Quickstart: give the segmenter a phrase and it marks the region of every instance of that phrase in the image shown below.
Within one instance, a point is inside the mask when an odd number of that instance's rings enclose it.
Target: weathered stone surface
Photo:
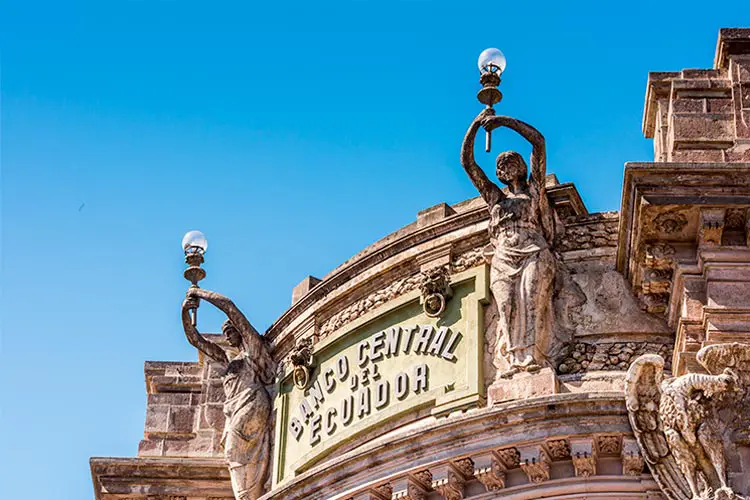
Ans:
[[[419,213],[415,221],[360,252],[319,281],[308,278],[293,294],[293,304],[266,332],[271,354],[285,376],[294,368],[295,346],[308,345],[313,358],[337,357],[339,345],[357,346],[370,337],[357,337],[357,325],[381,322],[386,330],[403,318],[408,298],[417,309],[436,290],[456,289],[457,296],[449,300],[450,319],[436,313],[435,326],[461,318],[466,367],[478,388],[464,399],[466,373],[443,372],[425,380],[439,382],[439,393],[386,416],[366,430],[355,429],[336,443],[325,435],[327,414],[320,414],[322,440],[289,465],[277,454],[273,484],[254,484],[267,491],[262,500],[300,498],[305,500],[511,498],[518,500],[561,498],[670,500],[652,479],[660,465],[635,442],[624,401],[625,369],[642,354],[660,354],[677,376],[702,370],[698,350],[707,345],[750,340],[750,220],[750,142],[750,31],[722,31],[715,69],[651,74],[643,130],[654,139],[656,163],[627,165],[621,213],[589,214],[574,186],[540,174],[538,162],[531,162],[535,187],[543,186],[544,196],[521,185],[502,192],[506,197],[527,197],[539,206],[539,219],[521,217],[519,226],[506,228],[484,199],[474,199],[453,205],[439,204]],[[210,361],[216,352],[211,348],[194,363],[147,363],[148,401],[145,430],[136,459],[93,459],[91,465],[97,500],[227,500],[234,495],[222,435],[236,427],[225,417],[224,364]],[[512,247],[507,240],[540,232],[555,261],[548,322],[533,331],[534,350],[544,369],[501,379],[519,356],[508,349],[529,347],[508,337],[517,316],[498,309],[499,304],[525,316],[530,309],[497,287],[480,300],[464,301],[455,278],[465,272],[480,280],[499,248]],[[750,488],[747,404],[731,397],[703,420],[714,422],[731,446],[725,450],[728,485],[740,493]],[[278,423],[299,410],[278,404],[274,409],[278,447],[293,444],[292,430]],[[736,351],[708,363],[731,367],[745,383],[748,360]],[[369,366],[366,379],[354,391],[393,379]],[[310,380],[333,381],[318,363],[305,363]],[[430,271],[444,270],[442,286],[428,287]],[[698,411],[719,396],[702,394],[693,399]],[[516,155],[503,155],[502,168],[520,166]],[[203,336],[226,351],[231,347],[217,336]],[[711,500],[730,498],[728,490],[718,488]],[[348,369],[363,375],[356,355]],[[532,273],[525,278],[538,284],[545,280]],[[432,411],[447,400],[456,405]],[[404,364],[414,359],[400,349]]]
[[[502,402],[516,400],[522,400],[555,394],[559,392],[558,381],[554,371],[550,368],[544,368],[539,371],[534,373],[530,373],[526,372],[515,375],[512,379],[506,380],[499,380],[488,387],[488,400],[489,404],[496,404]]]
[[[632,364],[626,380],[627,404],[631,422],[639,446],[662,490],[672,500],[688,500],[701,497],[707,486],[716,498],[738,499],[750,493],[750,488],[742,477],[747,477],[748,473],[742,461],[731,463],[727,457],[738,455],[739,447],[748,445],[750,413],[750,345],[734,343],[707,346],[698,352],[697,359],[709,374],[691,373],[662,382],[664,366],[663,358],[653,354],[643,355]]]

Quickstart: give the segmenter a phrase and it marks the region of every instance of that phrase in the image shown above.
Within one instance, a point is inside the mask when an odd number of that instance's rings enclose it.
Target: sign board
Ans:
[[[377,428],[396,420],[404,424],[428,414],[439,415],[475,406],[483,402],[482,352],[483,344],[483,308],[489,299],[487,266],[482,266],[451,276],[453,294],[440,318],[431,318],[422,311],[419,291],[412,291],[373,310],[316,344],[314,355],[315,368],[305,391],[294,386],[291,368],[280,381],[275,405],[277,411],[273,486],[290,479],[318,463],[327,455],[366,432],[368,441],[377,435]]]

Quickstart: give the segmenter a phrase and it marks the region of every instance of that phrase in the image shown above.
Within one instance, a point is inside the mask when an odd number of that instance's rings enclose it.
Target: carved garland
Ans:
[[[372,309],[407,293],[423,286],[425,282],[425,276],[421,273],[394,281],[384,288],[378,290],[348,306],[325,321],[319,328],[319,335],[321,339],[326,337],[335,331],[365,314]],[[466,252],[454,258],[450,265],[449,270],[451,274],[458,273],[485,263],[484,247],[479,247]]]

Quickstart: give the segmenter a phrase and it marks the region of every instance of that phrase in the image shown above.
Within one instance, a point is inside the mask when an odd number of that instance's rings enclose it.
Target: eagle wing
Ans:
[[[731,368],[738,376],[740,382],[746,386],[750,380],[750,345],[739,343],[725,343],[723,344],[715,344],[704,347],[697,354],[697,360],[711,375],[720,375],[725,368]]]
[[[659,414],[660,403],[662,395],[661,386],[664,369],[664,361],[661,356],[653,354],[645,354],[636,359],[630,366],[625,379],[626,404],[632,429],[643,456],[657,483],[670,500],[690,500],[692,496],[688,485],[669,447]]]

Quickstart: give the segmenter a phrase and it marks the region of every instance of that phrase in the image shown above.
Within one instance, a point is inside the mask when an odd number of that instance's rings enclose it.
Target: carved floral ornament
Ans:
[[[626,402],[632,428],[643,456],[661,489],[670,500],[745,500],[750,492],[750,484],[740,478],[748,473],[747,453],[741,454],[739,448],[748,446],[750,434],[750,345],[735,343],[713,345],[702,348],[697,355],[697,360],[709,374],[691,373],[663,381],[664,361],[659,355],[649,354],[641,356],[631,365],[626,378]]]

